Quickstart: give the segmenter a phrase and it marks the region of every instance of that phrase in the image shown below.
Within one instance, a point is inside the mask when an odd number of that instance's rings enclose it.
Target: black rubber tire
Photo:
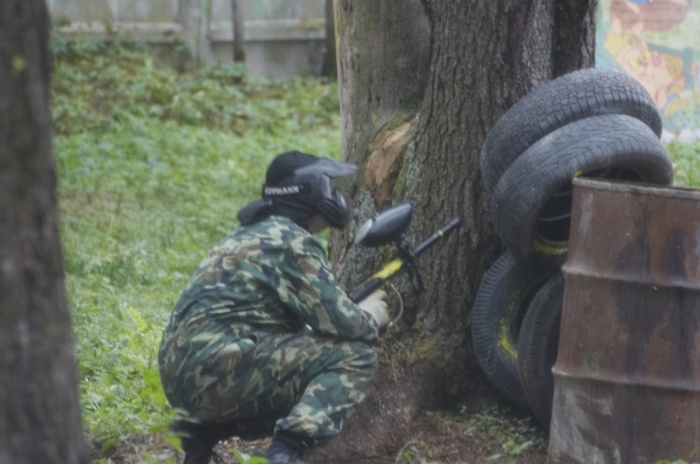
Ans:
[[[480,160],[483,182],[488,196],[493,192],[502,175],[518,156],[538,140],[557,129],[572,122],[595,115],[606,114],[625,114],[638,119],[646,124],[659,137],[662,131],[662,123],[656,104],[643,86],[633,78],[625,73],[614,70],[590,68],[576,71],[540,84],[516,103],[502,115],[489,132],[482,147]]]
[[[530,409],[537,420],[548,430],[550,425],[554,391],[554,381],[552,369],[557,357],[560,332],[560,327],[565,284],[563,273],[557,273],[548,280],[540,289],[533,298],[524,316],[518,341],[518,355],[520,378],[524,394]]]
[[[472,313],[472,332],[474,347],[477,359],[487,379],[501,396],[510,404],[524,411],[529,410],[520,382],[517,348],[517,342],[521,323],[528,305],[538,289],[556,271],[531,263],[517,260],[511,253],[506,252],[495,261],[484,275],[476,295]]]
[[[506,247],[519,259],[536,259],[549,266],[559,269],[566,259],[570,226],[572,179],[577,176],[594,178],[622,180],[669,186],[673,179],[672,164],[661,142],[645,124],[630,116],[613,114],[596,116],[571,123],[545,136],[518,157],[502,176],[491,199],[490,211],[496,230]]]

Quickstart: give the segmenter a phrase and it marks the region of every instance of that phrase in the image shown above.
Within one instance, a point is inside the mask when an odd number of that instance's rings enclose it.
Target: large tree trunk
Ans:
[[[410,286],[402,285],[408,312],[401,325],[381,341],[381,371],[378,384],[345,434],[320,454],[350,457],[374,449],[381,453],[401,447],[412,433],[410,425],[422,411],[471,399],[485,385],[472,349],[470,330],[471,306],[483,273],[500,252],[500,245],[486,216],[478,160],[481,143],[499,116],[538,83],[576,69],[593,66],[596,0],[546,0],[442,1],[420,0],[356,2],[337,0],[338,53],[344,158],[361,166],[356,184],[348,188],[356,219],[347,231],[333,235],[331,256],[343,280],[351,287],[380,265],[379,252],[344,246],[357,224],[375,211],[407,200],[415,204],[411,237],[415,243],[455,216],[464,220],[459,231],[421,257],[420,265],[427,290],[418,298],[411,298]],[[332,463],[341,459],[325,457]]]
[[[55,168],[52,156],[51,119],[49,105],[50,58],[48,49],[49,25],[45,0],[3,0],[0,4],[0,393],[0,463],[43,463],[70,464],[87,462],[86,447],[83,439],[71,326],[66,297],[59,234]]]

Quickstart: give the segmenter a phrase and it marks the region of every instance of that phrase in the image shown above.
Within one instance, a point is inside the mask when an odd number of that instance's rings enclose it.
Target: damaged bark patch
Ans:
[[[404,150],[408,143],[412,141],[416,131],[418,120],[418,114],[410,120],[391,128],[387,124],[379,131],[369,145],[369,154],[364,173],[364,183],[371,192],[376,205],[384,205],[389,203],[394,184],[402,167]]]

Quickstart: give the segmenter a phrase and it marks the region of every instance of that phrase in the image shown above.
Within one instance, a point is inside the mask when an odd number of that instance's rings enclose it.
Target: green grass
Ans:
[[[164,398],[158,374],[156,356],[160,335],[174,303],[207,250],[237,224],[236,212],[259,194],[267,164],[277,154],[290,148],[338,158],[341,150],[337,85],[312,79],[275,81],[246,78],[238,68],[217,66],[184,76],[153,64],[147,53],[130,46],[86,41],[71,45],[55,41],[56,58],[53,80],[54,153],[58,171],[62,237],[69,299],[78,359],[84,424],[88,432],[104,440],[106,446],[134,433],[164,430],[174,413]]]

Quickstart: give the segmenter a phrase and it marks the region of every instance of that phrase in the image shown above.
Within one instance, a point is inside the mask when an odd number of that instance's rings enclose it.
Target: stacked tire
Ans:
[[[612,70],[586,69],[568,74],[542,84],[515,104],[500,118],[487,135],[480,154],[481,171],[491,220],[506,249],[485,274],[477,293],[473,309],[472,332],[476,356],[488,380],[505,399],[515,406],[530,411],[545,427],[549,426],[554,387],[551,369],[555,361],[559,340],[559,328],[564,290],[564,279],[561,270],[567,255],[572,203],[572,180],[576,177],[584,177],[667,185],[673,182],[672,164],[660,140],[662,123],[654,101],[642,85],[626,74]]]

